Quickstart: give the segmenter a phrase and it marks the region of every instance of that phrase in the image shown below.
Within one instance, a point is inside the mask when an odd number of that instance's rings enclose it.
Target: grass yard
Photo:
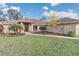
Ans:
[[[0,55],[4,55],[2,56],[6,55],[9,56],[7,55],[13,56],[11,55],[16,56],[16,55],[21,56],[27,56],[29,55],[34,56],[38,56],[36,55],[41,56],[53,56],[51,55],[55,56],[59,56],[60,54],[60,56],[64,55],[69,56],[74,55],[78,55],[79,57],[79,40],[68,39],[64,39],[51,37],[47,37],[33,36],[23,35],[25,36],[12,37],[8,37],[0,36]]]

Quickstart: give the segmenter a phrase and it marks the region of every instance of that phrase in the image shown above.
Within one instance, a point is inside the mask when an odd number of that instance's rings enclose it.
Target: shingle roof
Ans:
[[[14,20],[6,22],[1,22],[0,24],[4,24],[2,25],[6,24],[4,25],[8,24],[7,25],[16,23],[20,22],[33,23],[35,25],[45,25],[46,23],[40,20],[28,19],[22,19],[20,20]]]
[[[25,20],[19,20],[19,22],[24,22],[33,23],[33,25],[45,25],[47,23],[40,20],[30,19],[29,20],[27,19]]]
[[[11,24],[21,22],[33,23],[35,25],[46,25],[48,23],[40,20],[30,19],[22,19],[20,20],[16,20],[5,22],[0,22],[0,24]],[[79,20],[70,18],[62,18],[57,21],[61,22],[61,24],[70,24],[75,23],[79,23]]]
[[[66,18],[61,18],[56,21],[60,22],[59,26],[60,25],[65,24],[74,24],[79,23],[79,20],[78,19]]]
[[[79,23],[79,20],[78,19],[66,18],[62,18],[57,21],[59,21],[64,24],[69,23]]]

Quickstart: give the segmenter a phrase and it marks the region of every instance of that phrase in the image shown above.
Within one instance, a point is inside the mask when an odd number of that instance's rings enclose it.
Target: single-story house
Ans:
[[[62,22],[56,26],[52,27],[54,26],[47,26],[47,27],[46,31],[60,34],[64,34],[67,35],[69,31],[75,32],[76,36],[78,36],[79,38],[79,20],[70,18],[64,18],[60,19],[57,21]],[[24,28],[24,30],[20,32],[31,32],[42,31],[38,28],[43,25],[47,25],[47,22],[41,21],[42,20],[37,20],[31,19],[33,20],[27,19],[22,19],[20,20],[15,20],[6,22],[2,22],[1,21],[0,26],[2,25],[4,29],[3,30],[4,34],[5,33],[13,32],[9,30],[9,26],[12,24],[17,24],[18,23],[23,24]]]
[[[64,18],[60,19],[57,21],[62,22],[58,25],[53,27],[54,26],[48,26],[46,31],[56,33],[60,34],[64,34],[67,35],[69,31],[75,32],[76,36],[78,36],[79,38],[79,20],[70,18]]]
[[[41,31],[39,28],[40,26],[45,25],[45,22],[44,22],[40,20],[36,20],[32,19],[33,20],[27,19],[23,19],[19,20],[14,20],[6,22],[1,22],[0,25],[2,25],[4,29],[3,30],[4,34],[5,33],[13,32],[9,30],[9,26],[12,24],[16,24],[19,23],[23,24],[24,28],[24,30],[20,32],[28,32]]]

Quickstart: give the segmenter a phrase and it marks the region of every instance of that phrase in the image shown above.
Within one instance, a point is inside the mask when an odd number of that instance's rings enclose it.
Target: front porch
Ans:
[[[24,25],[24,32],[35,32],[40,31],[39,27],[41,27],[33,24],[35,23],[29,22],[18,22]]]
[[[31,31],[32,33],[33,29],[33,24],[28,22],[19,22],[19,24],[23,24],[24,28],[24,32],[30,32]]]

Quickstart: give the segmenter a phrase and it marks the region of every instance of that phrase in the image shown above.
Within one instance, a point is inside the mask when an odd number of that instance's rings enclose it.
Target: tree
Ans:
[[[57,13],[53,12],[54,13],[49,13],[49,15],[50,21],[57,20],[59,19],[59,15]]]
[[[56,26],[60,24],[61,24],[61,22],[57,20],[54,20],[48,23],[49,26]]]
[[[13,9],[9,9],[8,12],[9,18],[12,19],[19,20],[21,17],[21,15],[19,11]]]
[[[23,17],[20,11],[19,11],[15,9],[11,9],[11,8],[7,10],[5,11],[7,12],[3,12],[6,10],[4,8],[0,7],[0,22],[4,21],[15,20],[23,19]]]
[[[50,26],[56,26],[62,23],[57,19],[59,19],[59,15],[58,15],[55,13],[51,13],[49,14],[50,20],[51,21],[47,24]]]
[[[15,16],[15,19],[18,20],[19,19],[18,12]]]
[[[0,22],[5,21],[4,15],[2,11],[0,11]]]

